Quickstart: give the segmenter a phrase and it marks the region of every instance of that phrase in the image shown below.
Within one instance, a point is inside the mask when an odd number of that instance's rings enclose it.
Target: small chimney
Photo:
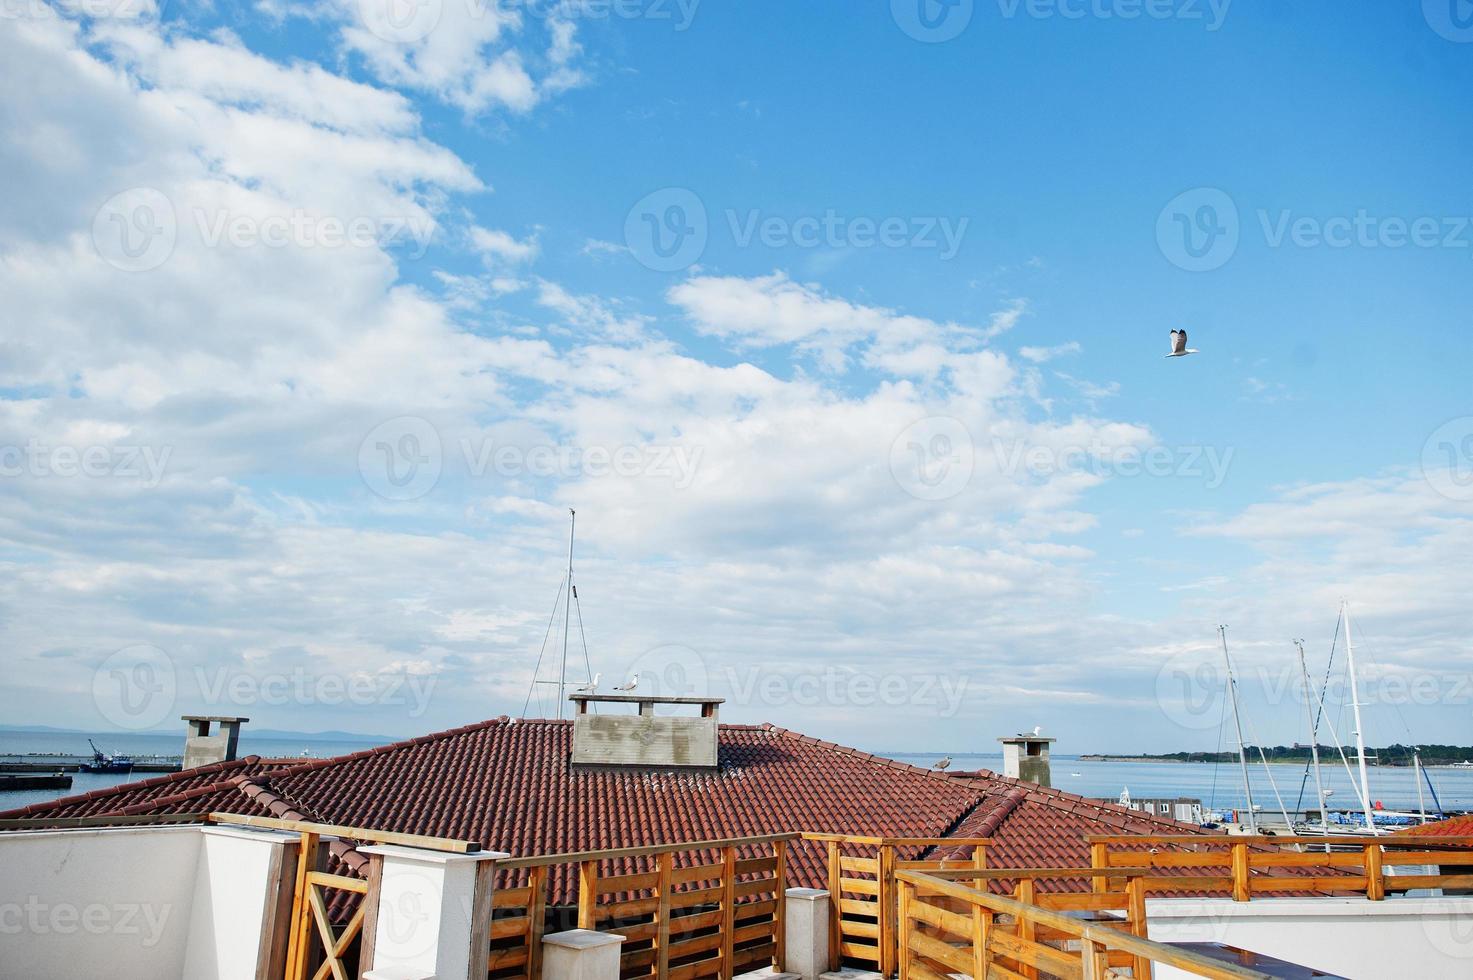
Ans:
[[[718,764],[718,707],[724,700],[719,698],[578,694],[570,698],[577,706],[574,722],[572,761],[575,765],[672,768],[716,768]],[[610,705],[637,705],[637,714],[591,714],[589,704]],[[656,716],[655,705],[670,705],[699,708],[699,716],[681,715]]]
[[[1012,737],[1002,737],[997,740],[1003,744],[1004,766],[1003,775],[1031,782],[1047,788],[1051,786],[1050,757],[1050,746],[1056,739],[1035,734],[1022,734]]]
[[[181,716],[188,724],[183,766],[186,771],[203,765],[236,760],[240,728],[250,718],[217,716]],[[211,725],[217,722],[220,726],[217,733],[211,735]]]

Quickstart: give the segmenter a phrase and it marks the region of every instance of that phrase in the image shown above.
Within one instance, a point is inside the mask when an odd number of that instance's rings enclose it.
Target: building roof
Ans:
[[[999,867],[1088,866],[1087,834],[1175,834],[1198,832],[1200,828],[986,772],[944,775],[772,726],[720,725],[716,771],[571,767],[572,722],[501,718],[335,758],[282,764],[252,757],[0,813],[0,818],[54,818],[222,810],[477,841],[485,847],[518,855],[540,855],[796,831],[896,837],[992,837],[989,863]],[[789,872],[794,884],[821,886],[824,858],[816,844],[790,848]],[[344,847],[337,852],[355,871],[359,863]]]
[[[1473,837],[1473,813],[1397,830],[1395,834],[1409,836],[1419,836]]]

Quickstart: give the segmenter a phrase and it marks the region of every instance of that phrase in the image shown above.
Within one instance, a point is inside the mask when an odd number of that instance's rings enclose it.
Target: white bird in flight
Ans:
[[[634,674],[625,684],[614,687],[614,690],[618,692],[632,692],[637,688],[638,680],[638,674]]]
[[[1177,330],[1173,329],[1170,333],[1171,352],[1166,357],[1180,357],[1200,352],[1187,347],[1188,337],[1186,329]]]

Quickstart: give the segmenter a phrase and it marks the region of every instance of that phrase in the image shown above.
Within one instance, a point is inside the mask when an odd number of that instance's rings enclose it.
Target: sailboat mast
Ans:
[[[1311,739],[1310,743],[1315,783],[1321,824],[1325,835],[1329,835],[1327,812],[1327,805],[1322,782],[1317,742],[1317,730],[1312,703],[1314,694],[1308,672],[1302,640],[1296,640],[1295,644],[1297,648],[1304,688],[1304,697],[1309,724]]]
[[[1420,753],[1419,749],[1414,749],[1414,777],[1416,781],[1418,794],[1418,802],[1420,818],[1422,824],[1427,823],[1427,816],[1422,785],[1422,770],[1420,762]]]
[[[570,508],[570,526],[567,573],[567,590],[565,600],[565,610],[563,640],[558,685],[558,698],[557,719],[562,720],[565,700],[566,674],[570,620],[574,596],[573,569],[573,553],[576,522],[576,511]]]
[[[1347,601],[1342,606],[1342,612],[1345,628],[1350,689],[1354,721],[1362,808],[1365,816],[1367,831],[1374,830],[1375,826],[1371,806],[1361,710],[1351,629],[1351,619]]]
[[[1247,807],[1250,834],[1257,835],[1256,816],[1252,797],[1248,766],[1234,676],[1226,639],[1226,626],[1221,624],[1219,628],[1227,671],[1227,686],[1232,705],[1238,744],[1238,751]]]

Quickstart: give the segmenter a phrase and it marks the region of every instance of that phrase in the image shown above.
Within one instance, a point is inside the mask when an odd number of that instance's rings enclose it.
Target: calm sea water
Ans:
[[[89,733],[22,733],[0,732],[0,762],[13,761],[42,762],[64,757],[90,756]],[[239,754],[276,758],[322,758],[352,753],[384,744],[381,740],[314,740],[309,737],[289,738],[251,737],[248,730],[242,730]],[[157,777],[161,773],[117,774],[72,773],[73,785],[67,790],[32,790],[0,792],[0,812],[64,796],[76,795],[126,782]],[[112,755],[130,755],[140,760],[146,757],[181,757],[185,738],[179,735],[151,734],[90,734],[100,750]]]
[[[1244,806],[1240,767],[1235,764],[1123,762],[1086,762],[1070,756],[1053,755],[1051,762],[1053,787],[1089,797],[1118,798],[1124,788],[1135,798],[1171,798],[1179,796],[1201,799],[1206,807],[1225,810]],[[1303,764],[1257,765],[1250,767],[1250,781],[1255,803],[1270,814],[1278,808],[1273,783],[1291,812],[1314,807],[1315,788],[1312,775],[1307,778]],[[1386,809],[1417,810],[1417,783],[1411,768],[1373,767],[1369,770],[1372,801],[1381,801]],[[1426,769],[1444,809],[1473,810],[1473,770]],[[1329,800],[1332,809],[1354,809],[1357,796],[1353,783],[1338,759],[1333,767],[1322,759],[1321,776],[1325,789],[1334,791]],[[1003,758],[999,755],[954,755],[951,770],[1001,769]],[[894,758],[926,767],[937,761],[937,755],[893,754]],[[1424,783],[1423,792],[1429,812],[1436,812],[1432,797]],[[1305,783],[1300,803],[1301,782]]]
[[[1200,799],[1210,809],[1226,810],[1244,806],[1237,765],[1128,762],[1084,762],[1075,757],[1054,755],[1052,773],[1054,787],[1085,796],[1116,799],[1125,788],[1136,798],[1182,796]],[[352,753],[384,743],[374,740],[313,740],[308,737],[284,738],[251,737],[248,730],[241,733],[240,752],[274,758],[327,757]],[[1255,802],[1270,814],[1278,808],[1269,774],[1290,811],[1314,806],[1313,779],[1306,781],[1302,799],[1300,789],[1305,773],[1303,765],[1276,764],[1270,767],[1254,766],[1250,771]],[[0,762],[25,755],[35,762],[37,754],[88,755],[87,734],[53,733],[0,733]],[[1409,768],[1373,767],[1370,771],[1373,798],[1389,809],[1415,810],[1418,803],[1416,783]],[[135,734],[92,735],[104,752],[142,756],[180,756],[183,746],[183,735]],[[0,811],[67,795],[73,795],[154,775],[99,775],[76,773],[70,790],[0,792]],[[1429,769],[1428,774],[1444,809],[1473,811],[1473,770]],[[1332,808],[1354,808],[1356,795],[1350,778],[1338,762],[1321,766]],[[998,771],[1002,766],[1001,755],[954,755],[952,770],[988,769]],[[889,753],[892,757],[918,766],[931,766],[941,754]],[[1428,812],[1435,811],[1431,793],[1423,787]]]

